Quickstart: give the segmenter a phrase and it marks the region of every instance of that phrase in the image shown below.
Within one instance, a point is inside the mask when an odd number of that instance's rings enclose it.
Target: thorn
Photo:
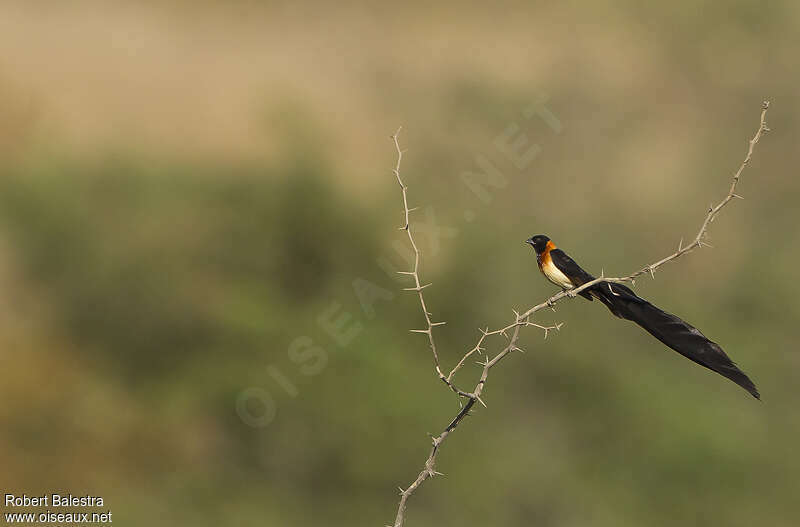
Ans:
[[[444,325],[447,323],[444,321],[441,322],[431,323],[431,327]]]
[[[732,197],[744,200],[744,197],[735,193],[731,193]]]
[[[403,211],[405,212],[410,212],[408,213],[415,211],[419,209],[420,207],[417,206],[417,207],[410,208],[406,210]]]
[[[429,334],[431,330],[427,329],[420,330],[416,329],[413,329],[408,331],[418,333],[424,333]]]
[[[488,408],[488,407],[484,401],[479,397],[481,396],[475,395],[475,397],[478,401],[479,402],[486,408]]]
[[[680,252],[682,249],[683,238],[681,238],[679,242],[678,248],[678,252]]]
[[[649,266],[649,271],[651,275],[651,278],[654,279],[654,270],[652,266]]]
[[[563,321],[562,323],[558,323],[555,327],[556,330],[559,331],[560,331],[561,327],[565,324]]]
[[[400,489],[400,495],[405,494],[405,490],[402,487],[398,487],[399,491]]]
[[[413,275],[417,272],[413,271],[396,271],[397,274],[409,275]]]

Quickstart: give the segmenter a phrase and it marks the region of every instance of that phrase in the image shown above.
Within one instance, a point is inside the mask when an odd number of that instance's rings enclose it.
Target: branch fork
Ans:
[[[402,191],[404,224],[399,230],[405,230],[414,253],[414,265],[412,271],[399,271],[400,274],[412,276],[415,286],[403,289],[417,294],[427,328],[409,331],[427,335],[432,353],[436,375],[460,398],[467,400],[457,414],[439,435],[431,437],[432,447],[422,470],[409,487],[404,490],[400,488],[400,500],[393,527],[404,526],[408,498],[413,495],[426,479],[442,474],[435,470],[437,456],[444,441],[470,413],[476,401],[487,407],[481,396],[491,369],[513,351],[525,352],[518,345],[521,327],[534,327],[543,331],[545,340],[551,330],[559,331],[564,323],[548,326],[531,322],[530,318],[537,312],[545,308],[555,309],[555,304],[566,298],[574,298],[581,292],[601,282],[616,283],[628,282],[635,286],[635,278],[647,273],[654,279],[655,271],[665,264],[695,249],[705,246],[712,247],[705,241],[709,226],[716,218],[721,210],[733,199],[744,199],[735,192],[745,166],[749,164],[755,146],[764,134],[770,130],[766,123],[766,115],[770,102],[764,101],[762,108],[758,130],[750,141],[746,156],[733,176],[728,193],[719,203],[710,206],[697,234],[691,243],[684,247],[682,237],[675,252],[626,276],[608,278],[603,271],[599,277],[576,288],[562,291],[521,313],[513,309],[514,321],[503,328],[492,330],[479,328],[480,336],[476,344],[462,356],[447,376],[443,375],[432,329],[446,322],[432,322],[431,315],[426,306],[423,290],[432,284],[421,285],[419,274],[420,252],[415,242],[409,220],[409,213],[417,209],[408,207],[407,185],[403,181],[400,174],[401,161],[405,151],[400,148],[398,137],[402,126],[391,137],[398,157],[392,171]],[[477,362],[482,368],[480,378],[471,393],[458,389],[452,380],[472,355],[484,352],[486,339],[496,335],[504,336],[507,342],[501,351],[491,358],[486,354],[483,361]]]

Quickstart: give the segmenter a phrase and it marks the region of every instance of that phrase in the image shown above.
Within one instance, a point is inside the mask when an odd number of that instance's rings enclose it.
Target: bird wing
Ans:
[[[554,249],[549,252],[551,259],[555,266],[571,280],[576,287],[594,279],[594,277],[581,268],[573,259],[560,249]]]
[[[582,285],[587,282],[594,280],[594,277],[581,268],[573,259],[560,249],[554,249],[548,252],[552,262],[556,267],[560,271],[570,280],[575,287]],[[591,301],[593,296],[586,290],[578,294]]]
[[[713,371],[727,378],[743,388],[756,398],[760,398],[759,392],[752,381],[728,356],[718,344],[705,337],[699,330],[678,317],[662,310],[636,295],[629,287],[617,283],[601,282],[579,294],[591,300],[594,295],[616,316],[634,322],[666,345],[692,361]],[[581,268],[575,261],[560,249],[549,250],[549,256],[554,266],[570,280],[575,288],[594,279],[594,277]]]

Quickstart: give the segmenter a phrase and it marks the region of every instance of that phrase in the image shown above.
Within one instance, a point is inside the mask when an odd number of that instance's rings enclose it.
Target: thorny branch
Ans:
[[[437,322],[435,323],[431,321],[431,314],[427,309],[424,297],[423,289],[432,284],[421,285],[419,274],[420,253],[414,240],[410,227],[410,222],[409,217],[411,212],[417,209],[409,209],[407,195],[407,187],[401,179],[399,171],[404,151],[400,149],[397,137],[401,129],[400,127],[392,137],[397,151],[397,158],[396,165],[393,172],[401,188],[404,207],[404,226],[400,227],[400,230],[405,230],[415,255],[414,267],[412,271],[399,271],[398,273],[412,276],[415,283],[415,287],[405,288],[403,290],[417,291],[420,303],[427,325],[427,329],[417,330],[411,330],[412,332],[423,333],[427,334],[432,352],[433,356],[435,369],[440,378],[445,379],[441,371],[439,359],[432,331],[433,326],[446,324],[443,322]]]
[[[432,351],[436,373],[447,386],[466,401],[454,418],[438,436],[432,438],[432,447],[423,469],[409,487],[400,490],[401,498],[393,527],[403,527],[408,498],[417,490],[426,479],[441,474],[435,470],[436,459],[443,442],[469,413],[476,401],[486,406],[481,397],[491,369],[512,352],[523,350],[517,345],[521,328],[531,326],[543,330],[545,339],[551,330],[559,330],[562,325],[546,326],[533,323],[529,320],[536,312],[546,308],[554,308],[555,304],[566,297],[574,298],[582,291],[602,282],[630,282],[634,285],[636,277],[649,273],[654,279],[654,272],[663,265],[697,248],[710,245],[706,242],[708,228],[723,208],[735,198],[743,198],[735,192],[742,173],[751,160],[754,148],[764,133],[770,131],[765,121],[770,101],[763,101],[758,130],[750,141],[746,156],[733,177],[728,193],[718,204],[710,206],[697,234],[689,245],[683,246],[682,238],[675,252],[626,276],[620,277],[605,277],[603,272],[599,277],[576,288],[558,293],[521,313],[514,311],[515,321],[498,330],[480,329],[481,334],[475,346],[466,352],[446,377],[442,372],[439,358],[433,335],[433,328],[445,322],[433,322],[426,306],[422,290],[430,284],[421,285],[419,274],[420,253],[414,240],[409,221],[409,215],[413,210],[408,208],[407,189],[400,176],[400,167],[404,151],[399,147],[398,136],[400,128],[391,137],[397,151],[397,161],[393,173],[401,187],[404,207],[405,225],[399,229],[405,230],[415,254],[414,270],[400,273],[413,276],[415,286],[407,289],[417,293],[428,328],[412,331],[426,334]],[[481,376],[471,392],[466,392],[457,388],[453,382],[455,375],[472,355],[485,351],[484,344],[487,338],[496,335],[502,335],[508,340],[504,348],[491,359],[486,354],[484,362],[479,363],[482,367]]]

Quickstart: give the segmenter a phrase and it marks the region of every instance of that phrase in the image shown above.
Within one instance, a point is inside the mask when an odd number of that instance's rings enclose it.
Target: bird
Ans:
[[[617,317],[634,322],[664,344],[689,359],[725,377],[735,383],[760,400],[760,395],[754,383],[729,357],[718,344],[710,340],[696,328],[678,317],[664,311],[638,296],[627,286],[614,282],[601,281],[577,294],[590,301],[595,298],[599,300]],[[536,253],[538,266],[543,275],[551,282],[565,291],[578,287],[595,279],[562,250],[558,248],[548,236],[539,234],[531,237],[524,242],[531,245]]]

